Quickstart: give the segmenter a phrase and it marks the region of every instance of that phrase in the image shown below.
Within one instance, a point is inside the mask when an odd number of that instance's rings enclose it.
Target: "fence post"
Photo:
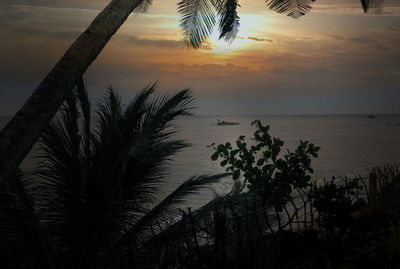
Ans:
[[[214,221],[214,225],[213,229],[215,241],[214,248],[214,252],[216,259],[218,268],[224,268],[226,265],[226,214],[219,212],[219,211],[216,204],[215,203]]]
[[[373,208],[376,204],[377,186],[377,176],[375,172],[371,172],[369,176],[369,186],[368,190],[369,196],[369,203]]]

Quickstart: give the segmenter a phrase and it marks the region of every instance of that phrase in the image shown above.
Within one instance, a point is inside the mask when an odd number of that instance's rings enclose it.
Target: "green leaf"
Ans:
[[[225,146],[222,144],[221,144],[217,146],[217,151],[220,152],[224,152],[225,150]]]
[[[219,152],[218,151],[216,152],[213,154],[212,153],[211,160],[216,161],[217,160],[219,156]]]
[[[240,170],[235,170],[232,175],[233,176],[233,180],[237,180],[239,178],[240,174]]]

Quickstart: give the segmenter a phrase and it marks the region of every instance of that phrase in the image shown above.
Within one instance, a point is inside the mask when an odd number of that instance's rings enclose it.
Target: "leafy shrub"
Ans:
[[[319,214],[322,221],[328,229],[332,230],[334,227],[345,228],[351,223],[351,218],[350,213],[352,213],[354,196],[358,190],[362,188],[358,183],[358,179],[347,181],[343,184],[336,184],[333,179],[320,186],[314,186],[312,190],[312,204]]]
[[[215,151],[210,158],[215,161],[221,159],[220,165],[226,168],[226,171],[231,172],[234,180],[238,180],[242,175],[243,179],[242,191],[246,186],[250,192],[260,196],[270,202],[273,206],[279,210],[291,199],[292,190],[310,186],[311,174],[313,171],[311,164],[312,158],[317,158],[320,148],[307,141],[301,141],[294,152],[288,151],[282,157],[280,153],[284,143],[281,139],[273,137],[269,134],[270,127],[262,125],[261,121],[256,120],[251,123],[256,126],[253,140],[255,141],[255,145],[248,145],[245,140],[245,136],[238,137],[235,148],[230,142],[216,146],[214,143],[210,145]]]

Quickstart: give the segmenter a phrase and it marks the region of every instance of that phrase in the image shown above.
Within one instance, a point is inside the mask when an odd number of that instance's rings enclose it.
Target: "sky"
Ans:
[[[196,114],[201,115],[327,114],[355,114],[400,113],[400,1],[385,0],[384,15],[363,14],[359,0],[317,0],[310,12],[297,20],[268,10],[264,0],[239,1],[240,29],[236,39],[231,44],[218,40],[217,31],[197,50],[189,50],[185,48],[179,22],[176,1],[167,0],[161,1],[155,0],[148,14],[132,14],[84,75],[93,103],[106,93],[106,88],[111,85],[128,101],[141,89],[158,80],[158,94],[172,94],[182,89],[191,88],[196,98]],[[110,1],[102,0],[0,0],[0,7],[0,102],[0,115],[11,115],[15,113],[66,50],[93,19]]]

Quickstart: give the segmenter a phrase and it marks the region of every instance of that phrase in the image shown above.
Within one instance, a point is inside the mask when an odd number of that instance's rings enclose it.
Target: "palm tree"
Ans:
[[[188,195],[225,176],[225,174],[191,177],[155,206],[158,199],[157,190],[166,175],[170,157],[186,146],[185,142],[173,139],[174,129],[171,122],[178,116],[188,114],[189,106],[193,100],[189,91],[184,90],[171,97],[163,97],[150,100],[155,88],[155,84],[143,90],[125,108],[115,92],[110,88],[107,95],[98,105],[98,121],[96,131],[91,131],[91,108],[84,86],[80,82],[77,96],[69,95],[59,114],[43,132],[39,141],[41,150],[38,156],[41,161],[39,167],[31,175],[15,177],[7,182],[0,194],[0,255],[1,265],[8,267],[47,268],[87,268],[110,267],[117,261],[125,260],[127,267],[134,262],[136,248],[167,227],[166,223],[174,223],[179,213],[178,207]]]
[[[3,129],[0,133],[0,187],[9,178],[13,177],[18,166],[29,152],[50,120],[65,100],[66,95],[70,93],[83,74],[100,53],[107,43],[135,8],[146,10],[153,0],[112,0],[104,10],[100,12],[87,29],[77,39],[34,91],[30,97]],[[177,4],[182,17],[181,26],[184,31],[186,43],[191,47],[198,48],[210,33],[216,23],[216,13],[219,21],[220,38],[224,38],[229,41],[235,37],[239,26],[239,17],[236,11],[238,0],[183,0]],[[311,3],[316,0],[266,0],[266,4],[273,10],[279,13],[285,13],[295,18],[305,14],[311,9]],[[365,13],[371,9],[380,10],[383,0],[360,0]]]

